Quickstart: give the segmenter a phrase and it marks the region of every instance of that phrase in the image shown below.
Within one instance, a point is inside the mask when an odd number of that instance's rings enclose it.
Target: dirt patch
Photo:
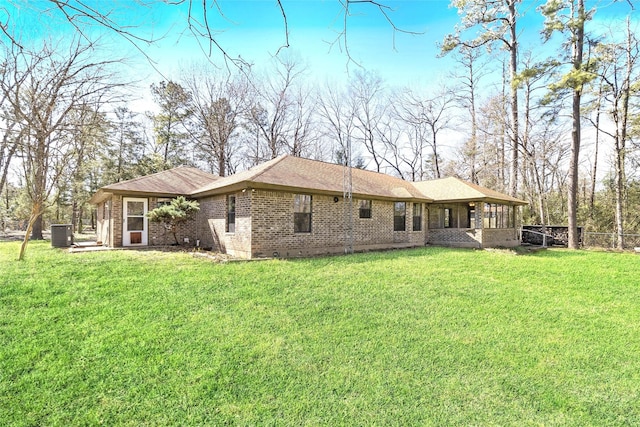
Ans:
[[[6,230],[0,233],[0,241],[22,241],[25,235],[25,231],[17,230]],[[43,236],[45,240],[50,240],[50,231],[43,231]]]
[[[214,252],[206,251],[198,251],[193,253],[193,257],[205,259],[213,262],[224,263],[237,260],[237,258],[232,257],[226,254]]]
[[[21,230],[5,230],[0,232],[0,241],[22,241],[25,235],[25,231]],[[87,233],[74,233],[74,242],[79,242],[96,241],[96,234],[92,232]],[[51,241],[51,234],[50,230],[43,230],[43,236],[44,240]]]

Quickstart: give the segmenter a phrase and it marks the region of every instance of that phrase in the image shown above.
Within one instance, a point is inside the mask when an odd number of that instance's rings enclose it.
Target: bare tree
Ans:
[[[614,185],[616,205],[616,215],[617,249],[624,249],[624,197],[627,183],[626,174],[627,151],[630,116],[630,100],[636,90],[633,86],[640,76],[638,72],[638,62],[640,58],[640,46],[635,31],[631,30],[629,18],[627,18],[625,36],[625,41],[621,42],[601,43],[597,48],[597,52],[601,66],[599,71],[600,87],[603,87],[602,96],[598,101],[604,102],[615,127],[613,132],[609,132],[598,125],[599,131],[610,136],[614,142]]]
[[[452,73],[452,77],[459,82],[460,87],[454,90],[455,99],[458,105],[467,111],[470,122],[469,137],[464,146],[462,152],[463,157],[468,167],[469,172],[468,175],[470,180],[474,183],[478,184],[478,140],[479,136],[478,121],[479,95],[479,83],[481,78],[487,73],[486,69],[486,63],[481,61],[482,55],[482,51],[478,49],[474,49],[461,45],[455,57],[457,63],[461,65],[461,68],[456,67],[455,71]]]
[[[430,146],[432,152],[433,174],[434,178],[441,178],[439,143],[438,134],[449,127],[453,117],[451,111],[454,106],[455,97],[452,90],[442,85],[435,94],[431,97],[426,98],[416,93],[411,88],[406,88],[402,96],[401,101],[394,104],[399,116],[417,132],[426,127],[429,137],[425,142]]]
[[[346,154],[351,152],[351,139],[353,135],[355,115],[354,106],[349,100],[345,92],[340,90],[334,85],[327,83],[319,96],[318,105],[318,114],[321,119],[322,127],[322,131],[326,137],[333,141],[337,141],[338,147],[332,145],[331,149],[332,157],[335,156],[338,163],[348,165],[352,159],[345,158]]]
[[[601,78],[597,83],[597,89],[592,91],[592,99],[583,109],[588,120],[594,128],[595,132],[594,142],[592,156],[592,163],[590,167],[589,210],[589,219],[593,221],[595,214],[595,210],[596,192],[599,162],[599,156],[601,144],[601,138],[602,134],[601,129],[602,118],[605,113],[603,103],[605,86]]]
[[[117,86],[108,70],[109,62],[99,62],[88,60],[93,48],[74,42],[66,53],[63,46],[45,46],[37,53],[15,50],[6,60],[13,80],[11,84],[3,83],[1,89],[10,110],[10,115],[16,122],[21,135],[20,152],[23,167],[25,186],[31,209],[26,235],[20,250],[19,259],[23,259],[32,232],[35,239],[42,238],[42,215],[48,205],[48,199],[66,164],[71,151],[68,138],[61,137],[70,129],[74,112],[91,104],[96,111],[103,95]]]
[[[510,92],[511,127],[510,131],[511,149],[511,158],[509,188],[509,194],[516,197],[518,189],[519,124],[518,109],[518,87],[514,82],[518,73],[518,40],[517,23],[518,13],[516,6],[521,0],[452,0],[452,5],[457,8],[462,16],[462,30],[468,30],[479,25],[482,29],[481,34],[467,41],[463,41],[461,31],[446,36],[442,46],[442,51],[446,53],[458,48],[477,48],[485,46],[491,48],[492,44],[498,42],[509,52]]]
[[[361,71],[357,71],[349,83],[348,92],[350,100],[353,105],[355,132],[354,140],[358,142],[364,147],[369,154],[375,165],[375,170],[380,173],[384,160],[384,147],[378,142],[376,129],[385,113],[386,106],[384,102],[384,97],[385,93],[383,81],[378,75],[370,72]]]
[[[390,95],[388,102],[391,107],[380,126],[379,137],[386,146],[386,152],[390,152],[396,164],[394,168],[399,176],[404,177],[403,169],[406,169],[411,181],[419,181],[432,176],[425,171],[428,161],[425,152],[428,146],[429,132],[428,126],[423,121],[415,120],[415,107],[406,101],[410,88],[403,88]],[[387,161],[389,156],[384,156]]]
[[[392,169],[397,176],[403,179],[407,179],[405,168],[409,165],[409,174],[415,182],[415,174],[417,158],[411,156],[411,152],[405,144],[406,140],[406,135],[400,121],[398,121],[396,115],[389,109],[380,119],[375,129],[376,133],[376,138],[381,141],[384,148],[384,155],[382,158],[385,164]]]
[[[189,131],[196,144],[196,151],[202,154],[207,161],[209,169],[220,176],[226,176],[229,171],[234,171],[238,160],[234,159],[234,154],[238,152],[237,141],[242,119],[248,110],[248,102],[249,84],[243,75],[235,74],[231,76],[208,72],[203,69],[192,69],[184,78],[184,84],[188,90],[192,94],[190,106],[192,113],[190,120]]]
[[[307,86],[298,85],[292,95],[292,106],[293,114],[290,135],[285,141],[288,153],[294,156],[307,156],[311,151],[310,146],[313,141],[318,139],[318,130],[315,124],[314,117],[314,113],[316,106],[316,99],[313,95],[313,91]]]
[[[302,132],[296,133],[297,123],[306,123],[305,101],[298,97],[298,88],[307,70],[303,63],[293,55],[274,58],[274,70],[255,84],[252,105],[248,117],[258,134],[259,138],[266,146],[262,153],[269,159],[274,158],[281,154],[286,147],[294,148],[305,144],[306,133]]]
[[[12,161],[19,147],[19,142],[21,139],[20,133],[21,129],[17,125],[17,121],[13,118],[8,98],[14,89],[12,85],[17,84],[12,77],[11,68],[4,64],[0,64],[0,84],[3,89],[0,95],[0,123],[2,123],[0,130],[1,135],[0,142],[0,195],[6,184],[9,171]],[[6,59],[12,55],[11,49],[7,48],[3,54]]]
[[[490,97],[483,103],[479,107],[477,116],[479,132],[477,142],[478,150],[477,161],[478,159],[477,175],[479,184],[502,191],[506,190],[508,183],[507,179],[506,148],[506,132],[505,130],[508,126],[507,118],[508,114],[505,98],[503,94],[497,94]]]

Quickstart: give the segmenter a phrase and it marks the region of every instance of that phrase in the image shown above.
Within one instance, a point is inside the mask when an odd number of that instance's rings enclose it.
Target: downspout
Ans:
[[[478,221],[479,219],[479,226],[481,239],[478,243],[479,245],[479,249],[483,249],[484,247],[484,238],[485,240],[484,231],[484,212],[486,203],[484,201],[480,201],[479,206],[480,204],[479,209],[476,210],[476,217]]]
[[[104,245],[110,247],[114,247],[111,243],[111,233],[112,223],[111,225],[112,219],[112,205],[111,198],[109,201],[105,201],[107,213],[106,226],[107,228],[106,233],[106,237],[105,242],[103,242]]]
[[[196,248],[199,248],[200,246],[199,233],[199,225],[200,227],[199,220],[199,211],[200,210],[196,211],[196,215],[195,222],[196,220],[195,230],[195,244]]]

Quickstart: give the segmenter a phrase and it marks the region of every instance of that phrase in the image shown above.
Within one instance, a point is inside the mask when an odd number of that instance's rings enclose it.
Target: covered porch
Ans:
[[[519,229],[519,222],[518,207],[528,203],[524,201],[453,177],[438,180],[416,183],[417,187],[436,201],[428,206],[428,227],[427,244],[452,247],[478,248],[501,247],[515,247],[521,244]]]
[[[434,204],[429,207],[429,223],[428,244],[443,246],[474,248],[499,247],[512,247],[520,245],[520,240],[517,223],[517,205],[479,202]]]

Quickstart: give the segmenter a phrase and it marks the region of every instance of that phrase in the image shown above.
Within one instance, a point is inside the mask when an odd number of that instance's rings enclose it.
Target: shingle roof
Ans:
[[[345,168],[341,165],[284,155],[242,172],[226,177],[219,177],[191,167],[181,167],[109,185],[102,188],[91,198],[90,203],[97,204],[113,193],[174,196],[179,195],[198,197],[234,191],[250,187],[267,189],[322,193],[340,195],[344,193],[344,178]],[[356,197],[376,198],[398,200],[413,200],[443,202],[481,201],[499,203],[527,204],[527,202],[487,188],[464,181],[454,177],[413,183],[385,174],[354,168],[352,168],[352,194]]]
[[[276,158],[253,168],[213,182],[193,192],[192,196],[201,196],[220,193],[228,190],[243,187],[283,189],[288,189],[302,191],[313,191],[337,195],[344,193],[344,178],[345,168],[341,165],[286,155]],[[417,199],[427,201],[432,200],[423,194],[409,182],[385,174],[353,168],[352,173],[352,194],[356,197],[374,197],[388,199]]]
[[[100,189],[90,200],[91,203],[96,203],[105,197],[106,194],[117,193],[127,193],[154,194],[171,196],[176,195],[188,195],[195,190],[220,178],[218,176],[204,172],[198,169],[184,166],[160,172],[108,185]]]
[[[450,202],[465,201],[506,202],[525,205],[527,202],[510,196],[454,177],[438,179],[427,181],[415,182],[412,184],[425,195],[436,201],[446,201]]]

